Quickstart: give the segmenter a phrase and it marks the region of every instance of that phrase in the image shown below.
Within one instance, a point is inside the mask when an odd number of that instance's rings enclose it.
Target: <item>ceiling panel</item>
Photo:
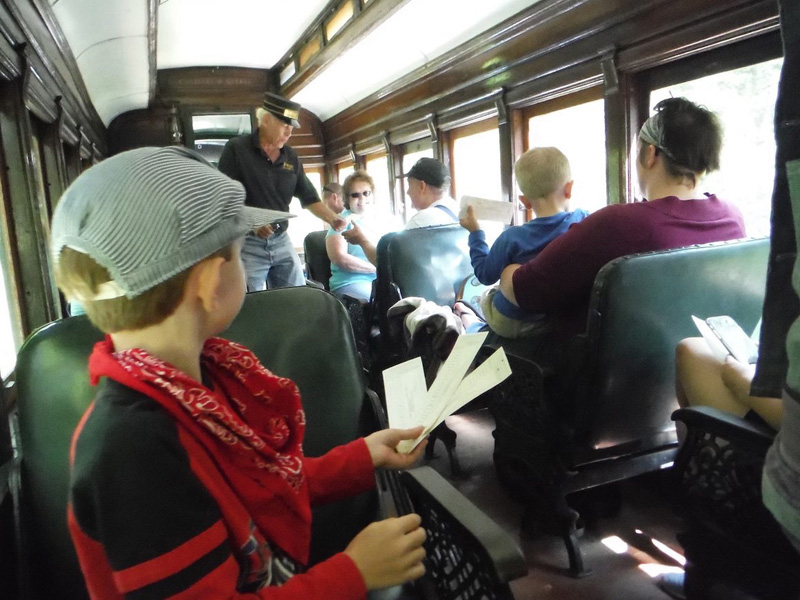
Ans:
[[[329,0],[294,0],[290,2],[271,0],[169,0],[159,5],[158,24],[158,69],[198,66],[233,66],[263,68],[272,68],[284,55],[326,6]]]
[[[391,17],[353,47],[344,53],[330,66],[292,97],[324,121],[410,72],[421,67],[477,35],[541,0],[496,0],[489,2],[464,4],[463,0],[410,0]]]
[[[409,0],[388,19],[355,45],[343,53],[296,94],[294,99],[325,120],[412,71],[420,68],[453,48],[540,0],[495,0],[491,2],[475,3],[462,0]],[[157,69],[199,66],[227,66],[273,68],[328,4],[330,0],[294,0],[290,3],[265,0],[159,0],[158,9]],[[147,38],[147,0],[50,0],[52,9],[77,60],[89,93],[106,125],[121,112],[147,106],[150,77]]]

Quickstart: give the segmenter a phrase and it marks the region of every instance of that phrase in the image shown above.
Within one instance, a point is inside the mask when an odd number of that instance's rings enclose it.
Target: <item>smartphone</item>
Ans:
[[[708,325],[732,356],[741,362],[747,364],[753,364],[757,361],[758,355],[758,346],[756,342],[750,338],[734,319],[728,316],[717,316],[706,319]]]

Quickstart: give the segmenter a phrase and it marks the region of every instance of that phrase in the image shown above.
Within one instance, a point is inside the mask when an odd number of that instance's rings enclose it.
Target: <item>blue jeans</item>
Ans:
[[[774,122],[777,149],[774,187],[772,203],[770,255],[757,367],[751,390],[751,395],[779,397],[787,380],[787,373],[797,373],[800,368],[800,335],[795,324],[795,336],[789,336],[789,329],[800,313],[800,303],[792,285],[792,270],[800,276],[796,263],[797,246],[794,219],[800,220],[800,208],[796,209],[793,217],[792,204],[787,174],[787,163],[800,159],[800,37],[800,4],[795,0],[780,0],[781,31],[784,49],[784,60],[780,80]],[[800,377],[789,377],[788,383],[800,393]],[[795,348],[796,355],[787,354],[787,335],[789,348]]]
[[[284,231],[264,239],[251,234],[246,236],[242,249],[242,260],[245,268],[248,292],[284,287],[301,286],[305,285],[305,279],[299,258],[287,233]]]
[[[798,294],[800,290],[800,264],[797,260],[797,248],[800,243],[800,232],[794,225],[800,223],[800,87],[800,2],[796,0],[780,0],[781,31],[783,40],[784,56],[775,115],[775,132],[777,147],[775,182],[772,201],[772,221],[771,244],[757,371],[750,394],[773,395],[785,384],[783,399],[784,413],[781,427],[767,455],[762,486],[764,503],[784,528],[789,539],[800,549],[800,327]]]

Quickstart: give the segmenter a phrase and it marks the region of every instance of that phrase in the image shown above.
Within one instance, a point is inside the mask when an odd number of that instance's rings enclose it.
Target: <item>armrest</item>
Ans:
[[[410,497],[415,511],[422,516],[424,526],[428,533],[426,548],[430,565],[429,572],[434,581],[444,578],[462,582],[471,579],[484,577],[484,583],[505,584],[527,573],[526,560],[512,537],[489,518],[433,469],[429,467],[420,467],[401,473],[401,479]]]
[[[751,422],[716,408],[699,406],[679,409],[672,414],[672,420],[685,423],[689,431],[698,430],[726,439],[738,445],[743,445],[755,449],[761,449],[765,452],[774,439],[775,431],[763,425]]]

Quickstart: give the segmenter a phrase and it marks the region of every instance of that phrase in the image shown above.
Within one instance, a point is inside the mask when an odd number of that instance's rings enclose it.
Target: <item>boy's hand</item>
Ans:
[[[474,214],[473,206],[468,205],[466,209],[466,215],[459,220],[462,227],[466,229],[470,232],[474,232],[479,230],[480,228],[478,221]]]
[[[355,537],[344,551],[354,562],[362,575],[368,590],[379,589],[401,584],[421,577],[425,571],[422,561],[426,553],[422,545],[426,536],[425,530],[420,527],[421,519],[417,514],[410,514],[402,517],[388,519],[370,524]]]
[[[423,426],[412,429],[403,430],[397,429],[386,429],[378,431],[366,437],[365,441],[368,447],[375,468],[405,469],[416,463],[421,456],[427,443],[427,439],[423,440],[412,452],[405,454],[397,452],[396,447],[402,440],[414,440],[422,434]]]

